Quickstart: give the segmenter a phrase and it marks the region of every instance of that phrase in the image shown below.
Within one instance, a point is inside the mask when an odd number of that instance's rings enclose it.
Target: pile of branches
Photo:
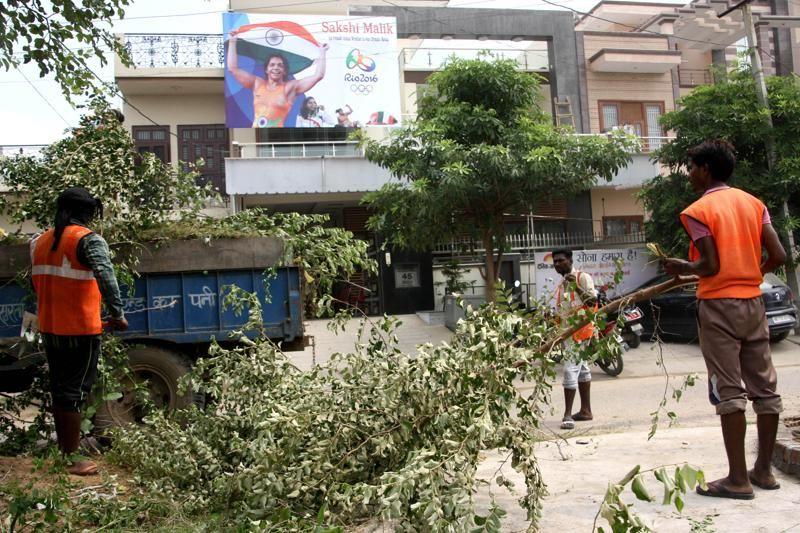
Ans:
[[[301,372],[271,343],[264,339],[234,349],[212,348],[211,357],[200,361],[193,374],[191,386],[213,399],[205,410],[194,408],[171,417],[156,413],[142,427],[118,431],[112,457],[147,481],[152,488],[183,502],[187,512],[218,512],[248,519],[249,524],[298,526],[305,518],[324,516],[325,523],[343,527],[377,515],[393,522],[398,530],[459,530],[477,525],[498,531],[503,511],[493,503],[485,515],[477,514],[473,498],[481,481],[475,477],[481,450],[507,449],[512,467],[525,476],[526,488],[519,501],[532,521],[539,515],[545,488],[534,455],[537,431],[554,377],[554,366],[547,354],[536,349],[553,331],[553,320],[501,304],[470,311],[451,343],[420,346],[415,354],[403,354],[396,346],[397,319],[387,317],[375,323],[363,322],[353,353],[336,354],[328,364]],[[514,387],[518,378],[531,384],[527,396]]]

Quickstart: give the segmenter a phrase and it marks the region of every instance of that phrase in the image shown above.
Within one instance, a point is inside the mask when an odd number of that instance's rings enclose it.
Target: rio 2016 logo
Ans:
[[[374,60],[370,57],[361,53],[359,49],[354,48],[349,53],[346,59],[346,68],[351,69],[357,68],[365,72],[371,72],[375,70],[376,64]]]

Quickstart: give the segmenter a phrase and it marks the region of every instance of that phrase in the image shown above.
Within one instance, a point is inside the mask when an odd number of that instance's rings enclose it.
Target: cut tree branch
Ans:
[[[622,307],[642,301],[647,300],[681,286],[692,284],[697,282],[699,278],[695,276],[679,276],[661,283],[618,298],[608,303],[598,310],[596,314],[610,314],[616,312]],[[548,340],[539,346],[536,352],[549,352],[553,347],[569,338],[576,332],[585,326],[591,321],[591,317],[587,316],[572,326],[562,331],[557,337]],[[516,369],[529,364],[529,361],[522,360],[514,363]]]

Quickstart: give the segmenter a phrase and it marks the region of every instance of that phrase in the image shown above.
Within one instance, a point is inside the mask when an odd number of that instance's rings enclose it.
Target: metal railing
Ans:
[[[328,157],[363,157],[363,152],[356,141],[327,142],[323,141],[312,141],[310,142],[271,142],[249,143],[234,143],[233,157],[246,158],[278,158],[282,157],[295,158]]]
[[[232,158],[274,158],[283,157],[298,158],[325,157],[363,157],[364,153],[357,141],[312,141],[300,142],[287,141],[283,142],[232,143]],[[661,147],[675,137],[641,137],[641,146],[633,153],[646,153]],[[608,134],[574,134],[580,136],[603,135]]]
[[[688,69],[678,68],[679,78],[679,85],[682,87],[695,87],[700,85],[713,84],[713,77],[710,71],[698,69]]]
[[[494,59],[511,59],[517,62],[519,69],[527,71],[549,71],[549,58],[547,50],[532,50],[518,49],[520,50],[478,48],[472,49],[448,48],[405,48],[400,51],[404,70],[439,70],[445,62],[454,56],[461,58],[475,59],[485,54]]]
[[[654,150],[661,148],[663,145],[675,140],[675,137],[659,136],[639,136],[640,144],[638,148],[633,153],[648,153]],[[574,134],[577,136],[591,136],[600,135],[607,136],[611,133],[590,133],[588,134]]]
[[[36,156],[40,154],[41,150],[49,145],[44,144],[19,144],[15,145],[0,145],[0,156],[6,156],[25,155]]]
[[[505,236],[505,250],[510,253],[528,254],[538,251],[559,248],[573,248],[589,246],[614,246],[646,243],[646,237],[644,231],[627,234],[617,235],[607,235],[600,233],[570,233],[512,234]],[[436,246],[433,251],[433,255],[472,255],[483,254],[485,250],[482,243],[468,238],[463,238]]]
[[[139,68],[222,68],[224,64],[224,42],[221,34],[126,34],[122,37],[124,46],[128,52],[135,66]]]

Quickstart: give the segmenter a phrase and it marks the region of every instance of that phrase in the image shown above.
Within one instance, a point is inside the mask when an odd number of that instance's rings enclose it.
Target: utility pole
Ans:
[[[773,124],[768,99],[768,95],[760,55],[758,51],[755,25],[752,17],[751,0],[743,0],[719,15],[720,18],[737,9],[741,9],[748,47],[751,59],[751,70],[753,74],[758,102],[766,111],[764,121],[768,128],[768,132],[764,140],[767,153],[767,166],[769,173],[773,171],[777,160],[777,156],[773,131]],[[787,281],[792,292],[796,297],[800,296],[800,285],[792,257],[795,245],[793,236],[791,231],[785,230],[781,236],[790,259],[786,269]],[[782,206],[782,214],[787,220],[789,216],[788,202],[784,200]]]

